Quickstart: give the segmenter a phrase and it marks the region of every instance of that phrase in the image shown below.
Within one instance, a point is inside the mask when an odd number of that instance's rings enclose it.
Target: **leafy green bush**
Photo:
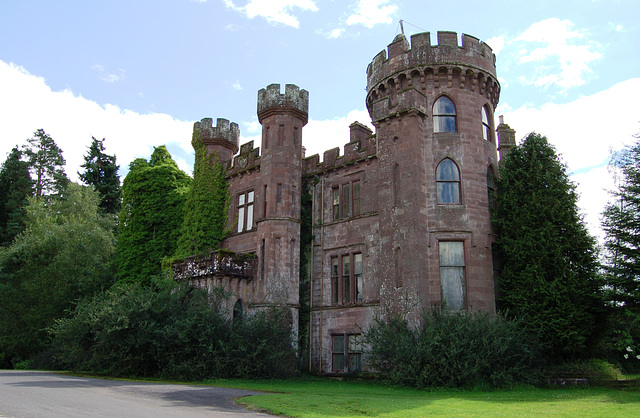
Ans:
[[[591,359],[586,361],[570,362],[548,368],[545,373],[549,379],[568,378],[583,378],[588,380],[590,384],[603,385],[623,378],[621,371],[617,367],[606,361],[599,359]]]
[[[394,317],[384,320],[378,319],[364,336],[370,349],[367,360],[371,366],[394,383],[422,388],[429,387],[463,387],[478,386],[505,387],[517,384],[533,384],[541,381],[540,344],[522,329],[519,323],[502,317],[479,313],[443,313],[434,311],[424,316],[422,326],[417,330],[412,329],[405,319]]]
[[[58,320],[51,330],[56,354],[62,368],[87,371],[114,376],[158,377],[176,379],[197,379],[221,377],[287,377],[295,372],[295,362],[284,362],[280,359],[294,358],[290,332],[278,319],[278,315],[259,314],[234,323],[220,309],[225,296],[222,291],[209,292],[188,286],[171,287],[160,289],[138,286],[122,286],[78,303],[72,317]]]

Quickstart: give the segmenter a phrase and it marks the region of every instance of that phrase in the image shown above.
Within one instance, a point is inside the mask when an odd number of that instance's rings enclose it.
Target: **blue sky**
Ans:
[[[581,205],[594,234],[599,235],[598,218],[613,182],[605,166],[610,151],[633,141],[633,134],[640,133],[640,54],[638,21],[640,2],[628,0],[481,1],[307,0],[163,0],[57,1],[3,0],[0,4],[0,161],[15,144],[22,144],[39,128],[45,129],[65,152],[68,175],[74,179],[92,136],[105,139],[108,152],[116,154],[123,173],[135,157],[148,157],[155,146],[167,144],[182,168],[189,171],[193,160],[190,139],[193,122],[204,117],[225,118],[240,124],[242,141],[253,140],[259,145],[259,126],[256,115],[256,91],[272,83],[294,83],[310,92],[310,119],[303,136],[308,155],[347,143],[350,122],[369,122],[365,106],[366,66],[399,32],[398,21],[402,18],[406,35],[429,30],[434,44],[438,29],[469,34],[487,42],[496,52],[501,95],[496,115],[503,115],[520,139],[532,130],[545,134],[563,156],[581,193]]]

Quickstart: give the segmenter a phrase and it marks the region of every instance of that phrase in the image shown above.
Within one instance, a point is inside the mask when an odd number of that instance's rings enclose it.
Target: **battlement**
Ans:
[[[271,84],[265,89],[258,90],[258,102],[257,109],[259,121],[262,123],[263,119],[273,114],[291,112],[303,119],[306,125],[308,118],[308,113],[309,95],[307,90],[301,89],[297,86],[293,84],[285,84],[285,94],[281,94],[280,84]]]
[[[376,139],[371,130],[358,122],[354,122],[351,126],[351,138],[350,142],[344,145],[344,154],[340,155],[340,148],[327,149],[323,154],[323,160],[321,163],[318,153],[303,159],[303,175],[311,175],[333,170],[362,161],[370,160],[376,157]]]
[[[383,80],[397,72],[410,69],[419,66],[431,65],[435,66],[451,64],[469,67],[484,71],[495,77],[495,56],[489,46],[473,36],[462,34],[462,45],[458,45],[458,38],[455,32],[439,31],[437,35],[437,45],[431,45],[431,37],[429,32],[415,34],[411,36],[411,45],[407,40],[405,36],[400,33],[386,49],[377,54],[367,68],[368,90],[370,90]]]
[[[212,118],[204,118],[199,122],[194,122],[194,131],[198,131],[200,140],[206,145],[220,145],[233,150],[233,153],[237,152],[238,148],[240,132],[238,124],[222,118],[218,118],[214,127],[212,123]]]

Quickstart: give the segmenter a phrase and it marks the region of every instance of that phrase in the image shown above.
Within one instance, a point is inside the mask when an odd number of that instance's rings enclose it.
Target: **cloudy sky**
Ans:
[[[520,139],[532,130],[546,135],[566,162],[581,195],[581,206],[593,234],[600,237],[599,216],[613,182],[606,166],[610,152],[634,141],[633,135],[640,132],[640,49],[638,45],[640,4],[637,0],[438,1],[376,0],[3,0],[0,5],[0,162],[14,146],[23,144],[41,127],[63,148],[67,173],[74,180],[92,136],[106,139],[107,152],[116,154],[123,175],[134,157],[149,157],[154,146],[166,144],[182,168],[190,172],[193,159],[190,141],[193,122],[205,117],[226,118],[241,125],[241,143],[252,139],[259,146],[259,127],[256,114],[257,91],[272,83],[293,83],[310,91],[310,121],[303,134],[308,156],[348,142],[348,125],[353,121],[370,122],[365,106],[366,66],[399,32],[399,20],[403,19],[405,33],[432,32],[432,43],[438,30],[468,33],[488,43],[496,54],[501,96],[496,115],[503,115]]]

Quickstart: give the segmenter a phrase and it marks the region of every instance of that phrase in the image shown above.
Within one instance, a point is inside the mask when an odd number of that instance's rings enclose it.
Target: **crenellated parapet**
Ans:
[[[271,84],[265,89],[258,90],[258,104],[257,109],[259,121],[262,123],[263,119],[273,114],[292,113],[302,119],[305,125],[308,120],[309,94],[307,90],[301,89],[297,86],[293,84],[286,84],[284,95],[280,90],[280,84]]]
[[[355,121],[351,126],[352,141],[344,145],[344,153],[340,156],[340,148],[335,148],[325,151],[323,155],[323,161],[321,162],[318,154],[313,155],[303,160],[303,175],[311,175],[323,172],[334,170],[360,162],[365,162],[377,157],[376,138],[369,128]]]
[[[254,141],[249,141],[241,146],[238,154],[234,156],[233,161],[230,161],[226,173],[227,177],[232,177],[238,175],[243,175],[252,171],[260,169],[260,164],[261,160],[260,155],[260,148],[254,148]]]
[[[213,122],[212,118],[204,118],[200,121],[194,123],[194,132],[197,131],[199,138],[210,150],[214,150],[219,147],[223,147],[231,151],[231,155],[238,151],[240,132],[238,124],[222,118],[218,118],[216,121],[216,126],[213,126]]]
[[[476,38],[465,34],[462,35],[462,45],[458,45],[458,38],[456,32],[437,32],[437,45],[432,45],[429,32],[412,35],[410,44],[403,34],[398,35],[388,47],[375,56],[367,69],[367,107],[374,122],[388,114],[396,113],[412,109],[422,111],[419,104],[424,103],[423,97],[437,92],[441,89],[465,89],[483,96],[496,108],[499,98],[500,86],[496,76],[495,57],[490,47]]]

